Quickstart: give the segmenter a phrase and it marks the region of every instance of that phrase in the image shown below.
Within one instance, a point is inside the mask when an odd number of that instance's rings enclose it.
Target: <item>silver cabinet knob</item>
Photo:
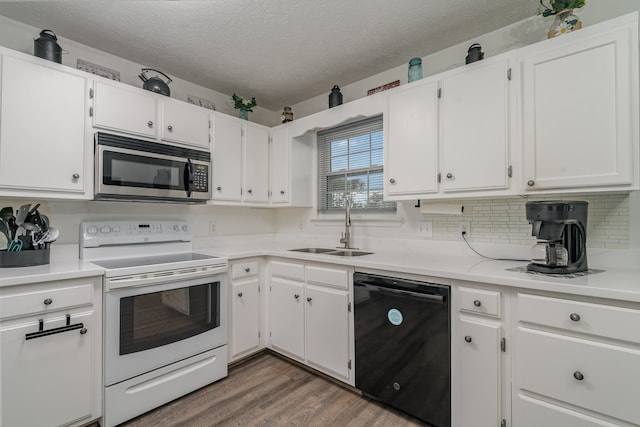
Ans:
[[[248,267],[246,269],[245,267],[245,272],[248,273],[252,270]]]
[[[72,177],[74,180],[78,180],[80,178],[80,174],[76,173],[75,172],[72,176]]]
[[[294,294],[294,297],[296,300],[299,299],[300,295],[298,294]]]
[[[480,307],[482,304],[480,300],[474,300],[473,303],[475,307]]]
[[[81,335],[82,334],[83,335],[87,333],[89,331],[85,328],[81,328],[79,331]]]
[[[51,298],[47,298],[43,301],[44,305],[51,305],[53,301]]]
[[[576,322],[580,321],[580,315],[576,313],[571,313],[569,317],[572,321]]]
[[[170,125],[167,127],[168,131],[172,132],[173,130],[173,129],[172,125]]]
[[[397,181],[393,178],[392,178],[388,181],[392,184],[395,184],[396,182]]]
[[[310,297],[308,297],[306,298],[307,302],[311,302],[312,300],[312,298]]]
[[[453,176],[452,173],[447,173],[446,176],[446,178],[450,179],[454,177]]]
[[[252,194],[252,189],[248,189],[248,193],[251,194]]]
[[[580,381],[584,380],[584,375],[579,371],[575,371],[573,375],[573,376],[576,380]]]
[[[535,181],[533,180],[529,180],[527,183],[527,185],[531,187],[535,185]]]
[[[148,121],[147,124],[149,128],[153,128],[153,121]]]
[[[472,342],[472,337],[470,336],[465,336],[464,338],[465,342],[470,343]]]
[[[238,297],[242,298],[243,297],[243,293],[241,292],[237,294],[238,296]]]
[[[219,185],[216,189],[217,191],[221,191],[221,187]]]
[[[281,195],[284,195],[285,193],[284,189],[283,191],[282,189],[280,192]]]

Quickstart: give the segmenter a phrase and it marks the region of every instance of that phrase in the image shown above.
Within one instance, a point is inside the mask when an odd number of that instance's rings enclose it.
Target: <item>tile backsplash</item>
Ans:
[[[458,223],[462,221],[470,221],[470,241],[489,243],[512,244],[531,244],[536,240],[531,235],[531,228],[525,217],[525,203],[530,200],[582,200],[588,202],[587,246],[595,248],[628,249],[630,228],[629,207],[629,196],[626,192],[612,194],[577,194],[562,196],[521,197],[498,199],[470,199],[450,201],[452,205],[464,205],[464,215],[438,215],[424,214],[425,220],[432,221],[433,240],[446,240],[455,241],[459,240]]]

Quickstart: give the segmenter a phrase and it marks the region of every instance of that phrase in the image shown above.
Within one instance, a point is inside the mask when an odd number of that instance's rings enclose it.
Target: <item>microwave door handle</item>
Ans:
[[[193,165],[190,159],[187,159],[187,163],[185,165],[184,177],[185,185],[185,190],[187,194],[187,197],[191,197],[191,194],[193,186],[194,179],[193,170]]]

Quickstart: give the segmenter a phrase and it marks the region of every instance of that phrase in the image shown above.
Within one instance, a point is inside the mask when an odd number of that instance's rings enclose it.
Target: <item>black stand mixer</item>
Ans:
[[[527,265],[527,270],[553,274],[566,274],[587,271],[586,232],[587,221],[588,203],[581,201],[537,201],[526,203],[526,218],[532,226],[532,234],[539,240],[532,248],[531,263]]]

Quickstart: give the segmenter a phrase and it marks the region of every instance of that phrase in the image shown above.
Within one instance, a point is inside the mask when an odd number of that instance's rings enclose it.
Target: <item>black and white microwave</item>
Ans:
[[[211,152],[146,141],[97,131],[95,135],[95,187],[94,199],[99,200],[160,201],[171,202],[203,203],[212,197],[209,183],[211,170]]]

